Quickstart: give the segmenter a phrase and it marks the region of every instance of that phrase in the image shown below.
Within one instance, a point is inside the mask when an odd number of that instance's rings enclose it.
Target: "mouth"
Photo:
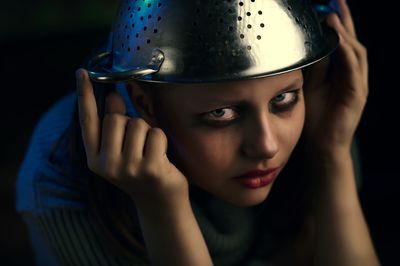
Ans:
[[[275,181],[276,177],[280,171],[281,167],[275,167],[277,168],[272,168],[265,170],[255,170],[244,174],[234,178],[236,180],[242,185],[248,188],[250,188],[254,189],[264,187],[269,185]]]

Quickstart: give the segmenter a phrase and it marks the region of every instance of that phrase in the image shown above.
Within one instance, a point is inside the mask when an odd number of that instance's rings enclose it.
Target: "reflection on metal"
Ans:
[[[234,1],[222,0],[148,0],[142,1],[124,0],[121,4],[113,26],[112,39],[113,48],[109,55],[108,63],[101,64],[99,60],[93,65],[90,74],[93,79],[112,82],[133,79],[139,79],[151,82],[173,82],[186,83],[209,82],[269,76],[294,70],[311,64],[330,54],[338,45],[338,35],[332,30],[321,26],[313,10],[305,1],[291,0],[238,0]],[[148,67],[150,59],[155,50],[163,54],[164,60],[159,64]],[[136,73],[137,69],[143,70],[150,68],[150,72]]]

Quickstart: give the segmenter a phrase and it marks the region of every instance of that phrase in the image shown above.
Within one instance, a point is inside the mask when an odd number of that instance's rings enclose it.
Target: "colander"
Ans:
[[[112,49],[97,55],[90,61],[87,67],[90,76],[94,81],[107,82],[117,82],[137,79],[150,82],[191,83],[211,82],[262,77],[283,73],[307,66],[327,56],[337,47],[339,38],[335,31],[319,23],[317,15],[307,1],[303,0],[122,0],[111,31]]]

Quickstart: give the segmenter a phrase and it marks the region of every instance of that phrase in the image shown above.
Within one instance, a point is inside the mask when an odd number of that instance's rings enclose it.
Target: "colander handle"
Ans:
[[[131,80],[134,79],[138,79],[149,74],[153,74],[158,72],[164,60],[164,55],[161,50],[155,49],[152,54],[151,59],[149,63],[146,68],[138,68],[130,70],[117,72],[109,69],[110,61],[113,53],[108,52],[104,52],[99,54],[95,56],[89,61],[87,65],[87,69],[89,76],[93,81],[105,83],[112,83]],[[108,60],[107,64],[103,63]]]

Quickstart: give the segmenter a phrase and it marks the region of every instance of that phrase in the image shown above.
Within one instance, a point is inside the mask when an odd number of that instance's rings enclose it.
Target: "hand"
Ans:
[[[339,0],[339,4],[342,15],[341,19],[335,14],[330,14],[327,18],[328,25],[336,30],[340,37],[340,42],[337,51],[329,58],[317,63],[311,67],[305,81],[305,90],[306,113],[305,134],[307,139],[312,145],[320,150],[329,151],[340,148],[350,149],[351,143],[362,114],[367,99],[368,91],[368,65],[366,48],[358,41],[349,8],[345,0]]]
[[[158,128],[151,128],[142,118],[131,118],[125,115],[125,106],[122,98],[118,93],[113,93],[107,97],[107,110],[101,125],[97,111],[96,100],[93,92],[93,88],[86,71],[81,69],[77,73],[77,84],[79,115],[83,141],[86,153],[88,166],[91,171],[104,178],[125,192],[141,207],[165,206],[169,204],[175,204],[182,200],[188,199],[188,184],[184,175],[167,159],[167,139],[163,131]]]

